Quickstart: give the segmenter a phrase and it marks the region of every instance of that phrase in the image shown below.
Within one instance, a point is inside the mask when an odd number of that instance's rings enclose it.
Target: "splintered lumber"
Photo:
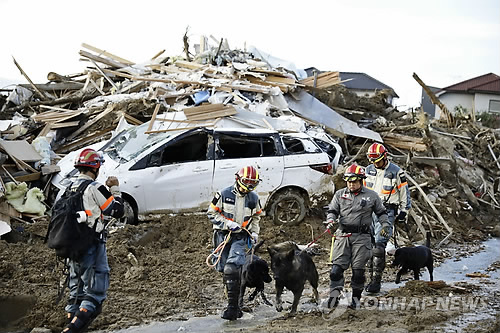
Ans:
[[[418,76],[416,73],[413,73],[413,78],[419,83],[430,98],[433,104],[438,105],[439,107],[443,112],[443,113],[446,117],[447,123],[449,127],[454,127],[455,125],[455,121],[453,116],[449,110],[447,108],[428,87]]]
[[[338,71],[331,71],[329,72],[324,72],[317,75],[315,81],[315,77],[313,76],[308,77],[300,81],[300,83],[310,87],[314,87],[320,89],[327,88],[329,87],[340,83],[340,76]],[[314,85],[314,84],[316,80],[316,85]]]
[[[60,147],[55,151],[58,153],[65,153],[73,151],[83,147],[89,144],[94,141],[96,141],[102,137],[103,137],[108,134],[112,134],[110,132],[116,128],[112,127],[95,133],[89,136],[86,136],[76,141],[74,141],[64,146]]]
[[[226,116],[231,116],[237,114],[236,109],[232,106],[227,106],[223,104],[204,104],[196,107],[186,108],[183,110],[186,117],[188,121],[197,120],[202,120],[213,119]]]
[[[415,212],[414,212],[411,208],[409,212],[415,222],[416,223],[419,230],[422,234],[422,235],[426,236],[426,231],[422,224],[422,218],[421,216],[417,216]]]
[[[35,91],[42,99],[43,100],[49,100],[49,98],[43,93],[37,87],[32,81],[29,77],[24,71],[18,63],[14,57],[12,57],[14,62],[14,63],[21,73],[27,80],[31,86],[32,86]]]
[[[134,64],[134,62],[130,61],[103,50],[100,49],[85,43],[82,43],[81,46],[85,48],[95,52],[101,55],[103,55],[114,60],[129,66]]]
[[[113,111],[114,111],[114,105],[110,105],[107,109],[103,111],[93,119],[89,121],[83,126],[69,136],[68,137],[67,139],[70,140],[74,139],[77,136],[93,125],[98,121]]]
[[[388,133],[383,135],[384,143],[394,147],[407,150],[414,151],[423,152],[428,150],[427,146],[423,138],[419,138],[400,134],[394,133]]]
[[[148,126],[147,132],[151,131],[154,122],[156,118],[161,105],[159,104],[158,103],[155,107],[152,117]]]
[[[437,217],[439,221],[443,224],[448,231],[450,235],[452,234],[453,230],[446,222],[440,213],[436,208],[432,202],[430,200],[425,192],[421,187],[411,176],[407,174],[406,176],[409,181],[417,188],[422,195],[425,200],[431,208]]]
[[[489,151],[493,158],[498,168],[500,169],[500,164],[497,157],[493,151],[489,143],[487,146]]]
[[[101,57],[94,55],[89,52],[81,50],[80,49],[79,54],[84,57],[109,66],[119,68],[127,67],[128,66],[120,62],[114,61],[114,60]]]

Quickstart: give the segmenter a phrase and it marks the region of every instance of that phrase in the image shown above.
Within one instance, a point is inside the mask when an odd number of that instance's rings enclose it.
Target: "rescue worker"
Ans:
[[[81,151],[74,163],[75,168],[79,170],[80,174],[71,186],[71,190],[76,191],[79,185],[86,180],[92,181],[83,194],[83,205],[88,226],[95,229],[96,235],[96,241],[79,260],[69,260],[69,300],[65,308],[69,322],[67,326],[62,332],[68,333],[83,332],[102,310],[102,304],[106,297],[107,290],[109,286],[109,269],[106,246],[106,232],[102,214],[118,218],[122,217],[124,212],[123,202],[121,196],[118,179],[112,176],[108,177],[105,186],[95,181],[99,173],[100,168],[104,160],[101,153],[88,148]]]
[[[337,191],[328,207],[327,222],[327,227],[331,229],[338,224],[335,235],[332,259],[332,268],[330,274],[330,295],[327,306],[331,308],[338,306],[340,294],[344,286],[344,272],[350,265],[352,270],[351,286],[352,290],[352,299],[349,307],[353,309],[359,308],[361,296],[364,287],[365,277],[365,266],[370,258],[372,242],[371,237],[372,214],[377,215],[382,234],[389,234],[390,224],[389,226],[386,210],[379,196],[373,191],[364,187],[363,182],[365,175],[363,168],[357,164],[353,164],[345,170],[344,179],[347,183],[347,187]]]
[[[390,232],[386,236],[380,233],[381,227],[375,223],[376,218],[375,216],[373,225],[374,231],[374,244],[372,253],[372,257],[368,263],[369,273],[371,281],[366,287],[366,291],[372,293],[376,293],[380,291],[383,272],[386,264],[385,249],[389,240],[393,233],[394,222],[399,223],[405,222],[407,213],[411,206],[410,193],[405,173],[400,167],[393,163],[388,161],[387,155],[387,151],[383,145],[378,143],[373,143],[369,148],[367,154],[368,160],[372,163],[366,169],[366,175],[365,186],[370,189],[374,190],[380,197],[386,208],[390,226]]]
[[[227,292],[228,304],[221,316],[223,319],[234,320],[241,317],[242,313],[238,303],[240,290],[241,268],[245,264],[246,249],[257,242],[260,229],[260,216],[262,211],[258,196],[254,191],[260,181],[258,171],[252,166],[247,166],[240,169],[235,175],[236,180],[234,184],[216,193],[207,212],[208,218],[213,224],[214,233],[213,237],[214,249],[218,248],[222,243],[227,241],[221,252],[216,254],[217,261],[215,267],[217,271],[223,273],[223,282]]]

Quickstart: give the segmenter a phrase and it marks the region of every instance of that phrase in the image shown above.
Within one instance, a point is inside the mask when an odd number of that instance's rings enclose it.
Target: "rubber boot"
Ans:
[[[339,303],[342,289],[337,287],[330,290],[330,296],[327,303],[327,307],[330,309],[333,309],[337,307]]]
[[[79,333],[84,331],[90,324],[96,316],[93,312],[89,312],[87,309],[81,308],[75,313],[71,321],[61,333]]]
[[[228,320],[235,320],[242,317],[243,314],[239,307],[240,279],[240,274],[225,274],[224,279],[226,286],[228,300],[228,304],[226,308],[222,313],[221,318]]]
[[[376,255],[373,256],[373,275],[370,282],[366,287],[365,290],[370,293],[376,293],[380,292],[383,272],[385,268],[385,248],[377,248],[378,251]]]
[[[382,272],[378,272],[376,271],[373,276],[373,277],[370,282],[366,287],[365,290],[370,293],[377,293],[380,291],[381,287]]]
[[[351,303],[348,307],[355,310],[360,308],[360,302],[363,289],[353,289],[352,294],[352,298]]]

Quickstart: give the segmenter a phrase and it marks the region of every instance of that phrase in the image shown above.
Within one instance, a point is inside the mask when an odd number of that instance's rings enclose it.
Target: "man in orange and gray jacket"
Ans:
[[[212,222],[214,231],[213,239],[214,249],[227,240],[222,252],[217,254],[215,269],[223,274],[223,282],[227,291],[228,305],[221,315],[222,319],[235,320],[243,315],[238,303],[239,301],[241,274],[241,268],[244,264],[246,259],[246,249],[257,242],[260,229],[259,223],[262,212],[258,196],[254,191],[260,181],[257,169],[252,166],[246,166],[238,171],[235,175],[236,180],[234,184],[216,193],[207,212],[208,218]]]
[[[376,293],[380,291],[381,285],[382,275],[385,268],[385,249],[390,238],[392,236],[394,223],[404,222],[411,205],[410,194],[405,172],[398,166],[387,159],[387,151],[383,145],[378,143],[373,143],[369,148],[367,154],[368,159],[371,163],[365,170],[366,174],[365,185],[366,187],[375,191],[380,197],[386,208],[389,221],[391,226],[389,234],[384,235],[380,234],[381,228],[377,222],[375,216],[373,225],[375,240],[375,245],[372,251],[372,257],[368,265],[371,281],[366,287],[366,291]]]

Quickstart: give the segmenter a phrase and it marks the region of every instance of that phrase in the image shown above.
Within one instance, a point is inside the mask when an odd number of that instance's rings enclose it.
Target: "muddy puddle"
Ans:
[[[475,306],[457,316],[452,316],[440,323],[428,326],[421,330],[410,329],[411,331],[424,332],[430,331],[447,333],[456,332],[472,332],[471,326],[477,328],[481,325],[493,325],[500,312],[499,287],[500,270],[486,270],[489,266],[500,260],[500,239],[493,238],[483,243],[482,249],[478,252],[462,258],[445,260],[440,266],[434,269],[434,281],[442,280],[451,285],[456,285],[462,282],[477,286],[477,290],[474,296]],[[233,332],[246,330],[255,331],[266,330],[273,325],[275,331],[275,322],[287,322],[286,330],[292,329],[297,332],[306,332],[311,331],[311,320],[301,320],[301,316],[310,313],[316,313],[316,318],[324,317],[319,307],[307,301],[307,297],[311,292],[310,288],[305,289],[299,310],[302,314],[297,317],[284,320],[286,312],[278,313],[274,308],[261,303],[256,305],[252,313],[245,313],[243,318],[233,322],[229,322],[221,319],[218,314],[201,317],[190,317],[185,313],[186,320],[175,320],[143,326],[132,327],[114,332],[117,333],[149,333],[172,332]],[[388,282],[383,284],[382,295],[405,285],[404,282],[398,285],[393,282]],[[489,274],[490,278],[468,278],[465,274],[475,272]],[[328,294],[327,284],[321,281],[319,290],[322,299],[326,298]],[[292,294],[288,291],[283,298],[286,303],[291,304]],[[318,332],[330,331],[323,326],[318,326],[314,330]],[[425,269],[422,275],[422,280],[429,281],[428,273]],[[375,318],[381,316],[381,312],[375,310],[370,315]],[[274,302],[274,295],[268,292],[268,298]],[[408,332],[408,329],[401,328],[396,331]],[[387,332],[383,327],[379,327],[379,332]],[[353,331],[360,331],[358,327],[353,327]],[[338,320],[345,320],[341,316]],[[346,317],[347,322],[351,317]],[[484,332],[490,332],[487,328]],[[464,301],[463,295],[460,299]],[[367,328],[360,330],[364,332]]]

